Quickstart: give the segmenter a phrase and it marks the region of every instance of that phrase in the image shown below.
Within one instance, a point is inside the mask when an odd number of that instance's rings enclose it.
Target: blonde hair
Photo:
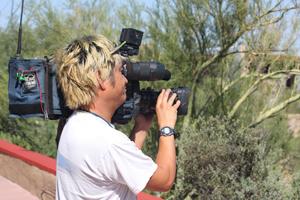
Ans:
[[[54,59],[57,65],[57,78],[59,86],[61,89],[67,106],[73,110],[80,108],[84,108],[92,102],[93,98],[96,94],[96,89],[99,85],[98,79],[104,80],[111,79],[114,85],[113,70],[116,62],[122,62],[122,57],[118,54],[113,54],[114,50],[114,45],[105,37],[101,35],[96,36],[87,36],[74,40],[64,49],[57,52]]]

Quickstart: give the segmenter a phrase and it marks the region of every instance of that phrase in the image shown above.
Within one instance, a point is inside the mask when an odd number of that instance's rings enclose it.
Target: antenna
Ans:
[[[22,44],[22,22],[23,12],[24,0],[22,0],[21,10],[20,21],[19,27],[18,38],[18,43],[16,55],[18,58],[21,54]]]

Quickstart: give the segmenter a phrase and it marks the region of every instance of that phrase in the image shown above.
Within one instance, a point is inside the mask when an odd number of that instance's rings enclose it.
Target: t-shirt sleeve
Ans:
[[[119,183],[124,184],[128,186],[130,190],[136,194],[142,191],[145,187],[151,177],[157,169],[157,165],[150,157],[145,155],[141,150],[136,147],[135,143],[128,139],[121,142],[116,143],[112,144],[112,145],[109,151],[110,157],[111,158],[110,162],[112,166],[111,173],[110,175],[113,180]]]

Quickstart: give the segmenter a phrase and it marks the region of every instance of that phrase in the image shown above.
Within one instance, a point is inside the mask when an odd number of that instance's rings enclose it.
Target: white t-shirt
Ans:
[[[150,157],[147,156],[140,150],[136,146],[126,135],[121,132],[116,130],[113,126],[100,117],[88,112],[81,111],[77,111],[69,118],[63,130],[59,144],[57,155],[56,190],[56,199],[61,200],[66,200],[89,199],[87,200],[102,199],[116,200],[118,199],[127,200],[136,199],[137,194],[142,191],[157,168],[157,166]]]

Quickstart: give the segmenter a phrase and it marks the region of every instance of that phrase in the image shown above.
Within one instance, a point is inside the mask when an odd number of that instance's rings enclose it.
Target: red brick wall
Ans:
[[[56,163],[55,159],[46,156],[35,152],[30,151],[16,145],[15,145],[3,140],[0,140],[0,153],[8,155],[8,156],[16,158],[21,160],[44,171],[48,172],[54,175],[56,174]],[[138,196],[138,200],[162,200],[161,198],[155,197],[145,193],[139,193]]]

